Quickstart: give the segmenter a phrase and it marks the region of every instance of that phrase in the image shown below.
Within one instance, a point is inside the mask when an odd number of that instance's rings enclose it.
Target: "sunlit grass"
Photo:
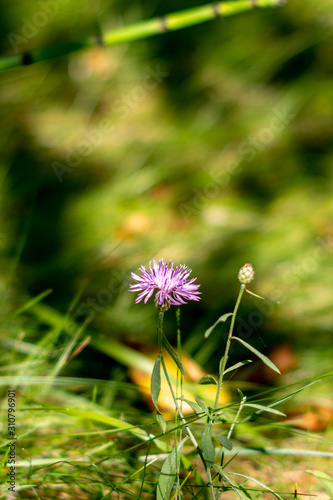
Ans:
[[[17,414],[17,489],[19,498],[61,498],[65,493],[75,498],[154,498],[160,467],[173,446],[175,424],[172,415],[167,416],[167,432],[164,436],[147,406],[143,407],[139,387],[129,382],[113,380],[111,375],[110,380],[61,376],[65,363],[80,342],[76,332],[81,332],[82,327],[76,326],[70,316],[44,307],[40,301],[44,294],[19,307],[15,316],[20,318],[29,312],[50,325],[36,344],[27,343],[31,349],[20,349],[20,339],[7,344],[17,363],[2,366],[0,381],[4,398],[2,408],[6,410],[7,388],[15,389]],[[299,420],[277,417],[248,406],[235,430],[233,451],[224,450],[226,462],[231,461],[235,484],[242,478],[239,474],[253,477],[282,496],[293,494],[293,484],[286,472],[291,467],[294,471],[294,477],[299,478],[302,470],[307,469],[329,472],[328,464],[333,458],[331,450],[332,437],[327,429],[325,435],[298,429]],[[290,414],[294,408],[309,404],[309,390],[315,387],[312,398],[320,394],[322,398],[328,395],[331,376],[323,374],[269,390],[257,388],[251,397],[254,387],[248,386],[248,403],[268,406]],[[182,451],[181,464],[184,498],[202,498],[206,498],[207,487],[200,464],[191,452],[191,448],[187,442]],[[93,333],[92,346],[131,368],[141,363],[142,370],[151,371],[152,360],[121,344],[104,338],[99,340]],[[236,414],[238,406],[232,383],[230,389],[233,401],[223,405],[226,421],[217,425],[223,433]],[[309,499],[314,490],[317,494],[324,488],[314,476],[303,484],[298,480],[298,493]],[[7,422],[2,419],[2,481],[6,479]],[[205,417],[193,413],[186,418],[199,436],[205,424]],[[264,487],[251,482],[246,485],[250,495],[272,495]],[[53,351],[58,341],[61,325],[68,339]],[[0,498],[7,498],[6,486],[3,481]],[[234,498],[227,485],[224,498]],[[270,474],[273,466],[275,471],[274,481]],[[187,390],[195,390],[192,384]]]

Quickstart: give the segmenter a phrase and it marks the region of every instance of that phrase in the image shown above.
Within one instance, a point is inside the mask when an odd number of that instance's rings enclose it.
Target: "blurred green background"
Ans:
[[[332,357],[332,350],[333,168],[332,1],[291,0],[281,8],[256,9],[234,17],[220,19],[183,30],[109,48],[98,48],[8,71],[0,74],[1,124],[1,276],[2,314],[6,315],[43,290],[53,289],[44,302],[64,314],[80,289],[83,293],[71,313],[77,322],[91,318],[90,330],[135,346],[155,345],[156,312],[153,303],[134,305],[134,294],[127,293],[131,273],[154,258],[190,266],[201,284],[202,300],[182,307],[182,331],[186,350],[209,370],[216,371],[224,335],[222,327],[203,344],[203,333],[218,317],[232,308],[238,292],[237,270],[246,262],[252,262],[257,276],[250,289],[270,299],[263,303],[247,295],[241,308],[238,334],[268,354],[278,345],[288,344],[303,360],[314,354],[313,368],[323,370]],[[201,4],[196,0],[189,2],[170,1],[166,6],[156,0],[123,2],[55,0],[47,12],[48,1],[38,3],[24,1],[8,3],[1,9],[1,52],[6,55],[70,41],[79,41],[134,22]],[[94,377],[107,377],[114,365],[89,345],[66,369],[74,375],[88,375],[94,365]],[[0,335],[14,338],[23,330],[28,340],[37,340],[46,326],[32,315],[10,321]],[[176,321],[172,311],[166,315],[166,332],[174,343]],[[235,346],[233,356],[240,356]]]

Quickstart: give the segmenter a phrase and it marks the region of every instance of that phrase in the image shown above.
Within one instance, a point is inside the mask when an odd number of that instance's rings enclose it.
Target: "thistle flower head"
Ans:
[[[254,278],[254,273],[255,275],[253,268],[251,264],[245,264],[239,271],[238,276],[238,280],[243,284],[249,284]]]
[[[146,303],[156,290],[155,298],[155,306],[161,311],[165,311],[173,305],[178,306],[186,303],[190,300],[199,301],[201,292],[198,291],[200,285],[193,283],[197,278],[188,279],[192,271],[186,266],[180,265],[174,269],[171,261],[167,264],[162,259],[157,263],[154,259],[153,266],[149,263],[149,271],[143,266],[140,267],[141,275],[138,275],[132,272],[131,276],[137,283],[130,285],[129,291],[134,292],[140,292],[135,301],[137,303],[144,299],[144,303]]]

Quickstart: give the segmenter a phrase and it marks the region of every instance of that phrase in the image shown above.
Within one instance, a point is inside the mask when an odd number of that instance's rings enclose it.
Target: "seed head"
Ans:
[[[239,271],[238,276],[238,280],[243,284],[249,284],[254,278],[254,273],[255,275],[253,268],[251,264],[245,264]]]

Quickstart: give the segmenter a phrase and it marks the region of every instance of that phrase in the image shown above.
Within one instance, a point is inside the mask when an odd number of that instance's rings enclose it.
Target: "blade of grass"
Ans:
[[[264,489],[268,491],[276,497],[277,499],[282,500],[283,500],[281,496],[266,485],[255,479],[250,477],[243,474],[233,472],[229,472],[229,474],[235,475],[252,481],[260,486]]]
[[[131,424],[123,420],[121,420],[111,416],[91,411],[81,410],[75,408],[55,407],[48,407],[44,408],[33,409],[36,411],[40,410],[45,411],[54,411],[65,414],[85,420],[90,420],[102,423],[128,432],[143,441],[147,441],[152,440],[159,449],[163,451],[167,451],[168,447],[165,443],[151,434],[149,434],[139,427],[134,426]]]
[[[312,470],[307,470],[306,472],[312,475],[321,481],[326,491],[327,492],[331,499],[333,499],[333,477],[329,475],[324,472]]]
[[[107,387],[121,389],[126,389],[137,390],[137,387],[133,384],[124,382],[95,379],[91,379],[70,377],[60,377],[38,376],[0,376],[0,386],[9,386],[12,384],[21,386],[40,385],[49,385],[52,381],[52,385],[59,386],[68,387],[70,388],[83,386],[84,387],[98,386],[99,387]]]
[[[302,449],[274,448],[243,448],[233,447],[232,452],[228,452],[224,450],[225,455],[226,454],[236,453],[240,456],[244,456],[261,454],[268,455],[294,456],[322,457],[329,458],[333,458],[333,452],[328,452],[313,450]]]
[[[10,321],[14,318],[27,311],[41,301],[46,297],[52,293],[52,289],[47,289],[31,299],[30,299],[24,304],[16,310],[9,316],[4,318],[0,323],[0,325],[1,325]]]

